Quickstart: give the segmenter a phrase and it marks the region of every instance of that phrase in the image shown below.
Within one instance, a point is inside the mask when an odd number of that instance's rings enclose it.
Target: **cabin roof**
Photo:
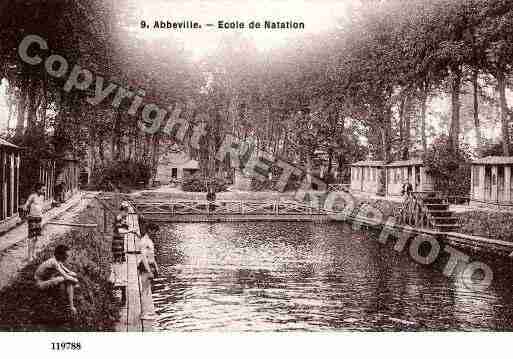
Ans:
[[[21,148],[5,140],[0,138],[0,147],[7,147],[16,149],[21,150]]]
[[[384,162],[382,161],[359,161],[354,163],[353,163],[349,166],[356,167],[368,167],[366,166],[373,167],[380,167],[384,165]]]
[[[513,164],[513,157],[499,156],[486,156],[488,157],[481,158],[476,160],[471,163],[474,164],[481,164],[483,165],[488,164],[492,165],[505,164]]]
[[[386,165],[386,167],[404,167],[418,165],[423,165],[423,161],[422,160],[417,158],[418,159],[414,159],[397,161],[392,162]]]

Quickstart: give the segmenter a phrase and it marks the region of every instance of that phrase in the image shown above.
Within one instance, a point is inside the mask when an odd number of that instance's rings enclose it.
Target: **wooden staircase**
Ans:
[[[414,226],[420,228],[431,228],[443,232],[450,232],[457,231],[460,226],[458,222],[458,218],[454,216],[452,211],[449,210],[449,204],[435,192],[413,192],[404,202],[400,212],[400,216],[401,223]]]

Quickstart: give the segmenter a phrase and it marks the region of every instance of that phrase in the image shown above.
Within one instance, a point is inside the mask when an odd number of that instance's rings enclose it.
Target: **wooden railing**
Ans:
[[[444,199],[439,192],[413,192],[408,196],[406,197],[400,210],[399,217],[400,223],[413,226],[420,228],[432,227],[433,221],[425,203],[425,199],[428,198],[432,199],[434,198],[439,199],[441,204],[445,203]]]
[[[200,200],[176,200],[165,202],[149,202],[137,201],[133,202],[139,213],[150,215],[189,215],[193,214],[210,215],[223,215],[227,214],[248,215],[316,215],[331,213],[322,208],[311,206],[305,203],[295,202],[297,201],[278,199],[280,200],[257,201],[259,200],[218,200],[214,201]]]

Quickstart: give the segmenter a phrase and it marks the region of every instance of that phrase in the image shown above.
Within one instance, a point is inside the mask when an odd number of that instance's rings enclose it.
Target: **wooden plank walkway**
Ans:
[[[125,242],[126,262],[123,264],[126,266],[127,284],[126,290],[127,298],[126,305],[121,311],[121,316],[116,329],[117,331],[138,332],[153,331],[153,320],[149,318],[148,314],[153,314],[154,310],[151,292],[151,283],[149,279],[141,276],[138,270],[138,264],[141,258],[140,249],[138,244],[140,232],[138,221],[138,217],[133,207],[127,217],[127,222],[129,227],[129,231],[134,231],[138,234],[128,233],[125,236]]]

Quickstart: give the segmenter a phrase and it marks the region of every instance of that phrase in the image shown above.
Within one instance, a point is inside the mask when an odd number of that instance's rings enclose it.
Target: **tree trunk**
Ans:
[[[505,74],[500,70],[497,75],[498,85],[499,99],[501,118],[502,131],[503,149],[504,156],[510,156],[510,149],[509,126],[509,121],[508,110],[505,92],[506,90],[506,83]]]
[[[401,101],[399,113],[400,117],[399,119],[400,123],[399,122],[400,128],[400,139],[401,145],[400,156],[401,160],[406,160],[409,158],[410,134],[410,121],[409,117],[410,103],[410,99],[407,94]]]
[[[399,108],[399,133],[401,146],[404,146],[404,116],[405,102],[405,98],[404,96],[401,100]]]
[[[10,126],[11,119],[13,114],[13,106],[12,102],[9,102],[8,105],[8,114],[6,126],[7,131],[9,130]]]
[[[427,102],[428,96],[426,87],[422,92],[421,99],[421,120],[420,118],[421,124],[421,141],[423,153],[427,153],[427,148],[426,127],[426,122]]]
[[[475,132],[477,152],[480,157],[482,148],[482,141],[480,124],[479,115],[479,91],[478,78],[479,70],[475,68],[472,75],[473,91],[473,112]]]
[[[411,105],[411,99],[409,95],[407,96],[404,117],[404,125],[403,123],[404,137],[403,139],[404,143],[404,147],[402,155],[402,159],[404,160],[408,160],[410,156],[409,150],[410,148],[410,139],[411,123],[410,119]]]
[[[382,141],[383,161],[387,163],[391,162],[391,124],[390,109],[386,108],[383,112],[383,125],[381,130],[382,134]]]
[[[150,181],[151,182],[153,178],[154,178],[157,172],[158,165],[160,153],[159,148],[160,150],[160,137],[158,133],[154,135],[153,136],[153,147],[151,165],[151,176],[152,174]]]
[[[38,96],[38,79],[33,79],[30,84],[28,95],[28,104],[29,104],[27,120],[27,131],[30,132],[33,130],[37,122],[37,118]]]
[[[328,178],[331,178],[331,176],[333,165],[333,149],[329,148],[331,149],[328,149],[328,163],[327,170]]]
[[[17,118],[16,131],[16,136],[22,136],[24,132],[24,125],[26,112],[27,96],[28,89],[27,88],[27,80],[23,78],[20,88],[20,96],[18,100]]]
[[[93,137],[91,137],[89,141],[88,148],[88,184],[90,184],[91,183],[92,175],[96,166],[95,162],[96,158],[95,152],[96,152],[94,144]]]
[[[102,166],[105,164],[105,157],[104,150],[103,139],[99,139],[98,144],[99,156]]]
[[[112,159],[114,160],[118,160],[120,156],[121,132],[121,110],[118,109],[115,115],[114,116],[114,120],[113,133],[111,141],[111,151]]]
[[[451,147],[454,152],[457,152],[459,148],[460,120],[460,103],[461,81],[462,73],[461,68],[459,66],[452,68],[451,89],[451,122],[449,132],[449,139]]]

